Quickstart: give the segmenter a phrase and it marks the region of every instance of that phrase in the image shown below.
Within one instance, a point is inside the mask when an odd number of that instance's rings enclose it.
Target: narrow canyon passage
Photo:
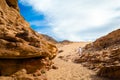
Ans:
[[[97,77],[96,75],[95,77],[95,72],[90,70],[85,67],[84,67],[80,64],[73,63],[71,60],[76,56],[77,56],[76,51],[80,46],[82,47],[86,45],[87,43],[82,42],[80,43],[71,43],[67,45],[63,45],[59,47],[58,46],[59,50],[63,50],[63,52],[59,53],[55,59],[53,60],[54,64],[54,65],[58,67],[58,69],[51,69],[51,70],[47,72],[47,76],[49,80],[108,80],[106,79]]]

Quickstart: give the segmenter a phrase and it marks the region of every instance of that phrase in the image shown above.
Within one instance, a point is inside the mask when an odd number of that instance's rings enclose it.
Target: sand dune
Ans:
[[[49,80],[107,80],[109,79],[102,78],[95,76],[95,72],[88,69],[84,67],[80,64],[77,64],[72,62],[72,58],[73,58],[79,54],[76,54],[76,50],[81,46],[82,47],[86,45],[87,43],[82,42],[80,43],[72,43],[68,45],[66,45],[59,47],[59,50],[63,50],[63,52],[59,53],[55,59],[53,60],[54,64],[54,65],[58,67],[58,69],[51,69],[48,73],[47,71],[47,76]]]

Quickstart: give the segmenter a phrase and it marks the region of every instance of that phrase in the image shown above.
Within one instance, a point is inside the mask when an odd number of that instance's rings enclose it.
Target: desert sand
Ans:
[[[47,72],[47,76],[49,80],[107,80],[109,79],[102,78],[95,76],[95,72],[90,70],[85,67],[84,67],[80,64],[73,63],[72,60],[74,58],[78,56],[77,51],[78,48],[81,47],[85,46],[85,45],[89,43],[85,42],[78,42],[80,43],[76,42],[78,43],[71,43],[67,45],[63,45],[58,47],[59,50],[63,50],[63,52],[59,53],[58,54],[54,60],[53,59],[54,65],[58,67],[58,69],[51,69],[51,70]]]

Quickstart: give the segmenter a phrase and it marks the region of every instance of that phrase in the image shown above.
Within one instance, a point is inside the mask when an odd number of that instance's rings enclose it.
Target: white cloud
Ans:
[[[58,37],[62,39],[75,40],[73,41],[86,40],[92,40],[101,36],[114,29],[120,28],[117,24],[120,23],[117,18],[118,23],[114,22],[117,20],[114,18],[120,17],[120,10],[115,10],[119,8],[120,8],[120,0],[20,0],[20,2],[26,5],[28,5],[32,6],[35,11],[44,13],[45,17],[46,15],[46,20],[48,21],[48,25],[52,27],[52,31],[56,37]],[[109,30],[104,30],[104,32],[103,32],[99,30],[94,32],[94,28],[101,28],[101,30],[109,28]],[[93,29],[93,32],[84,33],[84,30],[85,31],[90,29]],[[117,23],[114,25],[110,26],[111,23]],[[83,37],[83,34],[87,34],[85,35]],[[81,33],[82,31],[83,33]]]
[[[47,22],[40,20],[42,21],[38,20],[34,20],[29,22],[30,24],[30,25],[39,27],[40,26],[47,26]]]

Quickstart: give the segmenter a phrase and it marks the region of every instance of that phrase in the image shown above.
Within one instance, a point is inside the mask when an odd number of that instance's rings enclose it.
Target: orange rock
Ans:
[[[48,41],[40,34],[31,29],[29,23],[25,21],[23,17],[20,14],[18,4],[18,0],[1,0],[0,3],[0,75],[4,76],[5,75],[9,76],[14,74],[20,71],[21,74],[21,70],[24,69],[26,70],[26,74],[33,74],[38,70],[49,68],[49,67],[51,64],[51,59],[53,59],[56,55],[58,50],[57,50],[56,46],[52,43]],[[27,77],[29,76],[22,76],[24,77],[20,77],[21,79],[19,80],[25,80],[29,78]],[[28,79],[31,80],[34,78],[32,78]],[[44,63],[43,61],[44,59]]]
[[[120,79],[120,72],[119,74],[120,70],[120,65],[119,67],[120,63],[120,29],[116,30],[112,32],[105,36],[98,39],[94,42],[84,47],[83,54],[82,58],[81,58],[74,60],[78,63],[82,63],[82,64],[90,69],[92,69],[96,70],[99,76],[107,77],[112,78]]]

